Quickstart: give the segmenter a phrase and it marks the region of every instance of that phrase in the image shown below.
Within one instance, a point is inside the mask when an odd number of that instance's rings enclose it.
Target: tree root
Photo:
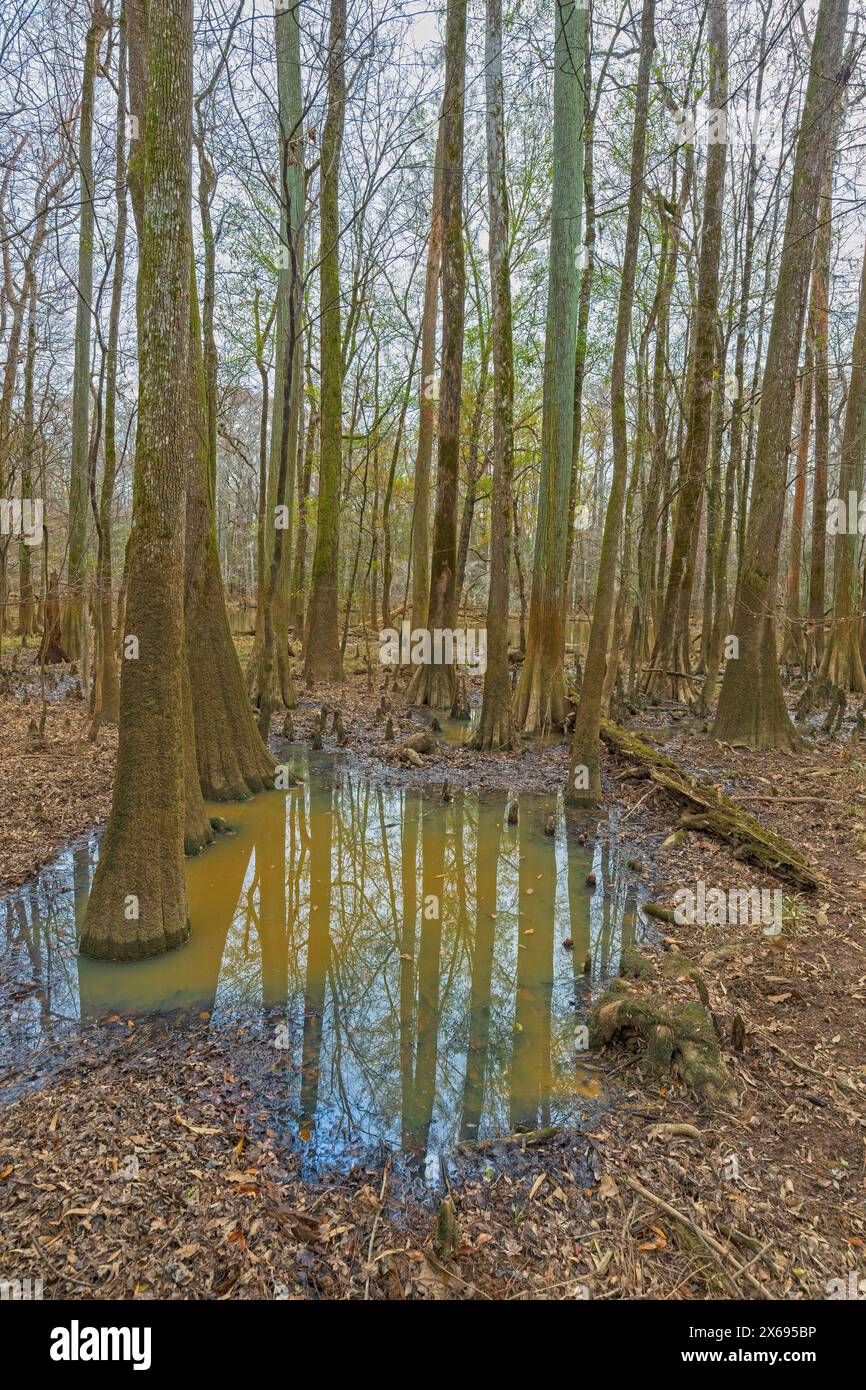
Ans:
[[[719,1051],[713,1022],[704,1006],[695,1002],[679,1003],[660,995],[638,996],[621,980],[615,980],[606,994],[600,999],[590,1015],[590,1041],[593,1046],[605,1045],[620,1035],[642,1039],[646,1047],[646,1061],[654,1073],[664,1076],[672,1071],[681,1077],[702,1100],[729,1109],[736,1109],[738,1102],[736,1090]]]

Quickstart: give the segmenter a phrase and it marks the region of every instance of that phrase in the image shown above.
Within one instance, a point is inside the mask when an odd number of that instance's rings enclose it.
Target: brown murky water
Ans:
[[[424,1156],[443,1152],[459,1141],[572,1120],[599,1094],[581,1032],[591,996],[618,967],[621,950],[641,929],[636,900],[638,882],[616,849],[616,825],[608,821],[582,846],[552,797],[522,797],[520,826],[507,826],[503,795],[458,796],[444,805],[413,791],[375,786],[343,760],[297,752],[294,766],[306,782],[298,792],[264,794],[243,805],[217,808],[237,829],[187,866],[192,938],[181,950],[155,960],[117,967],[78,958],[77,932],[98,852],[96,836],[66,852],[36,880],[0,905],[4,973],[37,982],[4,1016],[0,1061],[26,1063],[64,1021],[172,1010],[209,1013],[214,1029],[248,1019],[251,1034],[271,1046],[267,1061],[292,1082],[278,1121],[320,1167],[338,1166],[366,1145],[380,1142]],[[556,836],[545,834],[546,821],[557,812]],[[266,1072],[254,1083],[267,1092]]]

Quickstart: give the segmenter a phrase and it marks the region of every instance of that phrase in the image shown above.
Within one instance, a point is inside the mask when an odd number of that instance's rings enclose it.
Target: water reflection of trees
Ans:
[[[323,1154],[378,1137],[423,1156],[462,1140],[568,1118],[575,1104],[575,1023],[588,1003],[592,984],[617,968],[622,941],[634,935],[634,878],[621,865],[610,826],[589,849],[560,815],[556,837],[544,833],[555,798],[524,798],[519,829],[504,824],[504,799],[484,794],[440,802],[409,790],[378,787],[323,758],[309,766],[305,788],[288,795],[266,794],[238,810],[238,835],[189,867],[192,942],[141,976],[141,1003],[192,1001],[213,1011],[217,1023],[229,1010],[266,1010],[270,1029],[283,1020],[279,1064],[294,1086],[296,1123]],[[22,957],[43,988],[19,1022],[30,1044],[50,1031],[52,1010],[75,1015],[107,1008],[116,987],[128,1008],[132,967],[103,967],[91,976],[75,952],[76,933],[95,857],[90,844],[5,904],[3,950]],[[21,1049],[21,1038],[9,1035],[0,1046]],[[586,886],[588,870],[596,872],[598,888]]]

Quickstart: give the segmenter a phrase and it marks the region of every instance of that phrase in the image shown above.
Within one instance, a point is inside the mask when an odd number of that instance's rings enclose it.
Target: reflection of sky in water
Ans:
[[[117,967],[78,959],[76,909],[80,919],[98,851],[95,836],[63,854],[38,879],[0,905],[5,963],[17,979],[41,984],[3,1017],[0,1061],[28,1066],[31,1054],[70,1019],[179,1007],[210,1011],[215,1025],[245,1016],[265,1062],[254,1079],[265,1107],[275,1067],[292,1083],[277,1123],[306,1140],[322,1164],[344,1161],[351,1145],[378,1141],[432,1155],[458,1141],[573,1119],[594,1090],[574,1038],[592,992],[618,968],[621,944],[635,933],[635,879],[611,845],[616,823],[606,822],[594,847],[580,845],[559,815],[555,838],[543,833],[556,797],[521,797],[521,826],[506,826],[502,795],[458,796],[447,806],[403,789],[380,788],[324,755],[298,767],[308,780],[303,792],[266,794],[229,811],[238,832],[187,865],[192,938],[181,950],[155,960]],[[597,874],[597,888],[585,884],[590,868]]]

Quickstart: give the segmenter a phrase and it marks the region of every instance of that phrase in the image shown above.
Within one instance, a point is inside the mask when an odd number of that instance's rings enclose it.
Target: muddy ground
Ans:
[[[696,885],[782,888],[783,931],[770,939],[760,923],[662,925],[662,950],[645,950],[643,967],[625,986],[636,995],[691,1001],[703,993],[716,1023],[738,1103],[729,1111],[700,1099],[675,1073],[652,1074],[641,1042],[626,1038],[592,1055],[606,1101],[584,1131],[518,1137],[453,1155],[433,1196],[397,1158],[380,1153],[338,1180],[311,1180],[297,1152],[281,1149],[247,1079],[249,1038],[196,1021],[118,1019],[82,1028],[59,1042],[46,1079],[0,1108],[0,1266],[43,1278],[45,1297],[534,1298],[825,1298],[852,1270],[866,1276],[864,1005],[866,1001],[866,754],[849,736],[812,738],[798,759],[722,748],[677,709],[640,716],[635,722],[687,768],[715,776],[728,793],[803,850],[823,876],[818,892],[801,892],[736,859],[728,846],[697,831],[662,849],[680,815],[664,792],[605,754],[605,784],[640,851],[653,900],[669,907],[677,889]],[[0,795],[2,885],[21,883],[55,851],[106,815],[114,736],[89,744],[82,701],[59,691],[48,709],[45,749],[28,747],[29,705],[19,696],[0,702],[4,766]],[[564,781],[565,743],[493,760],[447,744],[412,769],[383,740],[379,682],[357,672],[341,690],[301,691],[294,736],[305,740],[322,705],[339,705],[351,752],[381,776],[423,784],[548,790]],[[435,1209],[446,1193],[456,1213],[456,1250]],[[418,717],[396,713],[394,743],[418,729]],[[328,718],[323,746],[337,746]]]

